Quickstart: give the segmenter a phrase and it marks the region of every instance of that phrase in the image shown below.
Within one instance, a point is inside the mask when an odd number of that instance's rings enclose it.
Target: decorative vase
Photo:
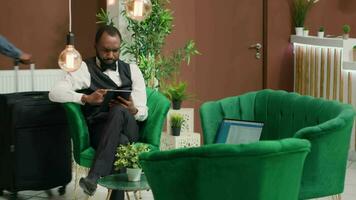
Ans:
[[[140,168],[127,168],[126,171],[128,177],[128,181],[140,181],[141,177],[142,169]]]
[[[181,106],[182,101],[178,101],[174,100],[173,99],[172,104],[174,110],[178,110],[182,107]]]
[[[181,127],[172,127],[172,135],[175,136],[179,136],[180,135]]]
[[[318,32],[317,34],[318,38],[324,38],[324,32]]]
[[[343,35],[343,39],[349,39],[349,33],[344,33]]]
[[[303,30],[303,36],[305,37],[309,36],[309,30]]]
[[[303,32],[304,28],[302,27],[295,27],[295,31],[297,36],[303,36]]]

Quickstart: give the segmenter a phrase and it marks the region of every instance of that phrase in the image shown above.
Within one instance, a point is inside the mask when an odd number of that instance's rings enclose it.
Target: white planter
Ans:
[[[128,181],[140,181],[142,170],[141,168],[127,168],[126,171],[128,177]]]
[[[348,33],[344,33],[343,35],[343,39],[349,39],[349,34]]]
[[[295,27],[295,31],[297,36],[303,36],[303,32],[304,28],[302,27]]]
[[[317,34],[318,38],[323,38],[324,36],[324,32],[318,32]]]
[[[306,36],[304,37],[309,36],[309,30],[303,30],[303,36]]]

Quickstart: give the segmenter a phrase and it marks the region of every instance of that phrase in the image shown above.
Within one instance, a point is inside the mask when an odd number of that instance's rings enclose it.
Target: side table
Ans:
[[[161,140],[160,147],[161,150],[167,150],[179,148],[190,147],[196,147],[200,146],[200,134],[198,133],[181,133],[181,135],[179,136],[174,136],[163,132],[161,136]]]
[[[108,194],[106,199],[109,200],[111,195],[112,190],[120,190],[124,191],[126,195],[128,200],[130,200],[130,198],[128,192],[133,192],[134,194],[135,200],[139,200],[139,198],[137,194],[138,191],[143,190],[149,190],[150,188],[147,181],[145,174],[141,174],[141,180],[139,181],[128,181],[127,174],[125,173],[121,173],[119,174],[114,174],[100,178],[98,181],[98,184],[108,189]]]

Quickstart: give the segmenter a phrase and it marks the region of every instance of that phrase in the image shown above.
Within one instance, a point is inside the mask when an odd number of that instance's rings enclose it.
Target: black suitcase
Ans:
[[[61,195],[65,193],[65,187],[71,180],[71,160],[70,137],[67,129],[67,122],[64,109],[60,104],[49,101],[48,96],[48,92],[20,92],[22,93],[0,94],[0,194],[5,190],[12,192],[16,196],[17,191],[28,190],[47,190],[55,187],[62,186],[59,190]]]

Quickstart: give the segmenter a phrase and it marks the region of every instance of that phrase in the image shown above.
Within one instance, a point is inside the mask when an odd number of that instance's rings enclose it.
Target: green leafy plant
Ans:
[[[352,49],[356,50],[356,45],[352,47],[354,48]]]
[[[310,10],[314,3],[318,2],[318,0],[293,0],[293,4],[292,9],[294,26],[297,27],[303,27],[308,11]]]
[[[319,27],[319,32],[324,32],[325,30],[326,29],[322,26]]]
[[[150,16],[146,20],[139,22],[131,19],[127,17],[125,12],[121,13],[126,17],[128,24],[127,29],[132,32],[132,41],[123,41],[121,49],[123,55],[131,55],[140,68],[146,82],[149,87],[160,87],[161,82],[171,77],[173,73],[179,71],[180,64],[184,61],[189,65],[190,64],[191,56],[199,54],[199,53],[193,40],[189,40],[184,47],[175,50],[168,56],[163,55],[162,51],[163,45],[164,47],[166,37],[171,33],[173,27],[172,22],[173,18],[172,13],[169,9],[165,9],[170,0],[151,0],[152,6],[152,11]]]
[[[99,13],[96,14],[96,16],[98,19],[99,20],[95,23],[100,24],[104,24],[112,26],[114,25],[112,18],[110,18],[110,13],[105,11],[103,11],[105,10],[101,8],[101,11],[100,9]]]
[[[171,127],[173,128],[177,128],[181,127],[185,120],[184,119],[183,115],[179,113],[173,113],[172,115],[171,113],[170,119]]]
[[[141,168],[140,164],[139,163],[139,154],[150,151],[149,150],[149,146],[145,144],[136,144],[132,143],[134,144],[120,145],[117,149],[116,158],[117,158],[115,162],[114,163],[115,169],[118,170],[125,167],[128,168]]]
[[[172,83],[168,84],[163,87],[162,92],[166,97],[172,101],[181,101],[186,100],[189,96],[186,91],[187,85],[187,83],[182,81],[178,82],[174,81]]]
[[[346,24],[344,24],[342,28],[344,33],[344,34],[348,34],[351,30],[351,29],[350,25]]]

